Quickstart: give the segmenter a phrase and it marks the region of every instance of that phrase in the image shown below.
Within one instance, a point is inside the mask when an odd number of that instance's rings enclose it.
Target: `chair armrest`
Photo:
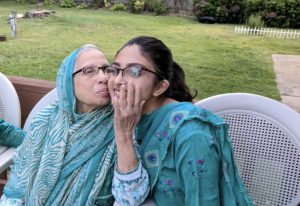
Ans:
[[[14,153],[16,149],[17,148],[9,147],[11,148],[4,146],[0,145],[0,174],[8,168],[12,162],[12,160]]]

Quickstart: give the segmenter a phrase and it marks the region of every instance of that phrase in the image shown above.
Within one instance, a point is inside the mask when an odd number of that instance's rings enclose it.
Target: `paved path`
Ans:
[[[283,55],[273,54],[272,57],[274,64],[274,69],[276,74],[276,78],[277,86],[279,90],[282,100],[282,102],[286,104],[292,108],[300,113],[300,55]]]

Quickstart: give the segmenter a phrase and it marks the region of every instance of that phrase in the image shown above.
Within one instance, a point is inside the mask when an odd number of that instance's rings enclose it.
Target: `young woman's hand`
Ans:
[[[136,87],[133,83],[128,82],[121,85],[117,95],[112,96],[112,102],[114,106],[115,111],[114,118],[114,124],[116,140],[117,147],[118,153],[118,170],[121,172],[127,172],[132,170],[136,168],[138,161],[133,142],[133,138],[134,130],[141,117],[142,109],[145,102],[141,97],[140,89]]]
[[[132,138],[133,132],[136,126],[140,119],[143,106],[145,102],[141,98],[140,89],[135,86],[132,82],[128,82],[120,86],[120,90],[118,95],[112,98],[112,100],[115,110],[114,122],[115,126],[115,131],[118,135],[118,141],[128,141],[127,137],[128,138]]]

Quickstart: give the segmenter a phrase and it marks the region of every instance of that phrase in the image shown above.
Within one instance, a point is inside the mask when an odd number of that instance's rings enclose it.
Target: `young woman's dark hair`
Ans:
[[[170,85],[164,94],[165,96],[176,100],[180,102],[191,102],[196,95],[194,96],[191,94],[189,89],[185,82],[185,75],[183,70],[173,59],[172,54],[169,48],[160,40],[153,37],[144,36],[140,36],[132,39],[123,46],[117,53],[118,54],[121,50],[127,46],[136,45],[140,47],[141,52],[145,57],[150,59],[152,63],[155,67],[156,72],[157,72],[167,80],[169,81]]]

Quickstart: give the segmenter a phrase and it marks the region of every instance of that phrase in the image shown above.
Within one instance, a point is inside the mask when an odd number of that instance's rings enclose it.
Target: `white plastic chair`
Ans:
[[[21,112],[19,99],[16,91],[14,87],[8,78],[0,72],[0,118],[1,118],[10,123],[16,126],[20,127],[21,123]],[[0,174],[5,170],[6,170],[11,163],[11,161],[15,148],[11,148],[3,146],[0,145]]]
[[[223,117],[230,127],[230,132],[233,142],[235,155],[240,173],[252,196],[257,206],[275,205],[282,206],[284,205],[295,206],[300,203],[300,115],[289,107],[277,101],[258,95],[242,93],[232,93],[214,96],[195,103],[200,106],[216,113]]]
[[[53,102],[57,100],[58,100],[57,92],[56,88],[54,88],[37,102],[37,103],[31,111],[28,116],[25,122],[23,129],[26,131],[30,130],[29,129],[29,127],[33,117],[42,109],[49,105]]]

